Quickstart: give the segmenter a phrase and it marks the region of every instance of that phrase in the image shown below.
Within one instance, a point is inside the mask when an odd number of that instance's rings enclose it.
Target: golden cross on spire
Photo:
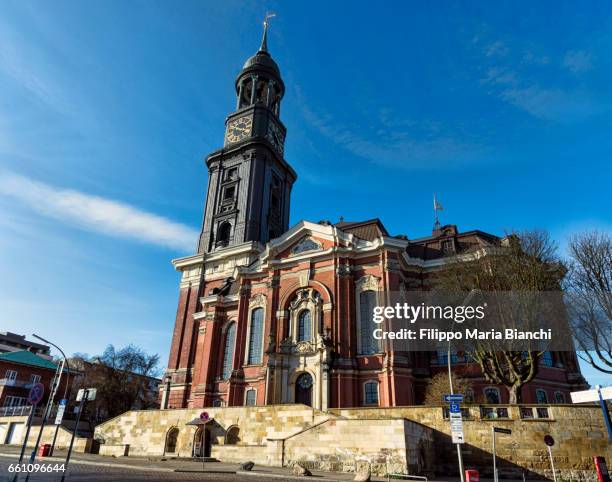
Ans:
[[[259,51],[267,52],[267,33],[269,25],[269,20],[277,15],[273,12],[267,12],[264,19],[263,26],[264,24],[264,29],[262,41]]]

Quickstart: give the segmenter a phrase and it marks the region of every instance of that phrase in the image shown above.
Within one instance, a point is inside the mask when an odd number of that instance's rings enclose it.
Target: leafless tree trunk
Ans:
[[[608,233],[590,232],[571,237],[569,245],[569,253],[571,261],[567,287],[569,294],[569,300],[568,304],[576,343],[579,349],[578,356],[584,360],[596,369],[607,374],[612,374],[612,238]]]

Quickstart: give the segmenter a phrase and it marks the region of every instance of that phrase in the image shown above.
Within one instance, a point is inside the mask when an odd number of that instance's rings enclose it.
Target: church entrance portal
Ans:
[[[312,376],[308,373],[303,373],[299,375],[296,381],[296,385],[295,402],[304,404],[308,406],[312,406],[312,401],[313,381]]]

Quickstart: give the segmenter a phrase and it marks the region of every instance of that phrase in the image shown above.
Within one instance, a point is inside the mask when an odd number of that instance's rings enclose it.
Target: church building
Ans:
[[[184,408],[302,403],[319,410],[368,406],[390,407],[422,404],[430,378],[447,366],[446,352],[399,352],[373,338],[372,307],[385,303],[385,293],[429,288],[430,274],[441,267],[449,255],[468,253],[485,255],[503,241],[500,237],[476,230],[461,233],[455,225],[435,226],[431,236],[417,239],[390,235],[379,219],[335,223],[302,221],[289,227],[291,192],[298,175],[284,157],[286,129],[281,120],[281,109],[285,88],[278,66],[267,49],[267,26],[258,52],[247,60],[235,81],[236,107],[226,119],[224,146],[207,157],[208,184],[203,223],[196,254],[173,261],[175,268],[181,272],[180,292],[170,354],[160,396],[162,408]],[[583,387],[584,382],[574,352],[548,352],[542,357],[539,375],[522,390],[525,403],[569,403],[569,392]],[[453,354],[453,365],[473,382],[472,400],[493,403],[507,403],[507,389],[487,382],[476,365],[460,354]]]

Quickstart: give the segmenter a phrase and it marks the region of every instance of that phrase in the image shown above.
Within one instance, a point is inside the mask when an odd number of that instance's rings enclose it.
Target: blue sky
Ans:
[[[243,62],[258,48],[264,11],[275,10],[268,44],[287,86],[281,117],[288,129],[286,157],[300,175],[292,197],[292,221],[381,218],[391,233],[417,238],[431,232],[433,191],[445,207],[441,222],[500,234],[513,229],[545,228],[563,245],[568,235],[584,229],[612,230],[610,203],[612,103],[612,5],[608,2],[541,2],[533,3],[439,2],[434,5],[418,2],[285,2],[3,1],[0,30],[0,329],[46,336],[72,352],[100,353],[109,342],[119,346],[134,342],[166,360],[176,307],[179,278],[168,261],[194,252],[207,183],[203,156],[222,145],[224,118],[234,107],[233,81]],[[612,378],[588,372],[589,381],[610,384]]]

